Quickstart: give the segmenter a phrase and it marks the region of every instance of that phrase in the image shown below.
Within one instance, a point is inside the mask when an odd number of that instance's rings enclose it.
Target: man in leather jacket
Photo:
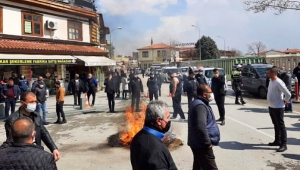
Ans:
[[[28,116],[34,123],[36,128],[35,127],[36,134],[35,141],[36,145],[40,145],[41,147],[41,141],[45,142],[44,143],[49,149],[53,154],[55,161],[58,161],[60,158],[60,154],[57,147],[54,143],[49,133],[43,124],[43,122],[40,116],[40,115],[33,111],[36,109],[37,99],[35,94],[31,92],[26,92],[22,94],[20,102],[20,107],[17,111],[13,113],[6,119],[5,123],[6,137],[7,137],[6,141],[2,144],[1,148],[6,147],[8,146],[6,145],[11,145],[13,141],[11,137],[11,128],[14,121],[20,117]]]

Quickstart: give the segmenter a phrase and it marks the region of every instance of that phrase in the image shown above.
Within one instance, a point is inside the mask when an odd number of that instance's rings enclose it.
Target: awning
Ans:
[[[40,65],[59,64],[76,64],[76,58],[73,57],[69,55],[36,55],[16,54],[0,54],[0,65]]]
[[[79,59],[85,62],[85,66],[115,66],[116,64],[116,62],[115,61],[103,56],[74,56],[74,57]]]

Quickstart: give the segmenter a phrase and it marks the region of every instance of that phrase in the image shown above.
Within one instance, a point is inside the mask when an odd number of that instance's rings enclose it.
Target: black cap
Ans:
[[[194,74],[195,74],[192,68],[190,66],[189,68],[189,75]]]
[[[60,85],[60,81],[56,81],[55,84],[56,85]]]

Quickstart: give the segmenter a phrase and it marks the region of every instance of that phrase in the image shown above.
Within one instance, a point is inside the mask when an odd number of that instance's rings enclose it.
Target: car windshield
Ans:
[[[181,68],[181,72],[188,72],[188,68]]]
[[[179,69],[173,68],[175,69],[164,69],[164,73],[172,72],[176,72],[177,74],[178,70]]]
[[[210,78],[212,78],[214,75],[213,70],[205,70],[205,77]],[[219,74],[224,76],[225,74],[224,70],[219,69]]]
[[[265,78],[266,78],[266,73],[268,68],[266,66],[265,68],[261,67],[262,68],[255,68],[255,69],[260,77]]]

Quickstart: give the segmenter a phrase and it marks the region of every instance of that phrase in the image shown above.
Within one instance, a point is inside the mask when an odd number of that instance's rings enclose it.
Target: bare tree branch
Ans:
[[[268,10],[274,10],[276,11],[275,14],[278,15],[287,10],[300,10],[300,1],[296,0],[244,0],[244,2],[243,2],[247,11],[254,11],[254,13],[264,12]]]
[[[266,50],[266,46],[261,42],[254,42],[252,43],[247,45],[248,47],[248,53],[253,55],[257,55],[261,52],[265,50]]]

